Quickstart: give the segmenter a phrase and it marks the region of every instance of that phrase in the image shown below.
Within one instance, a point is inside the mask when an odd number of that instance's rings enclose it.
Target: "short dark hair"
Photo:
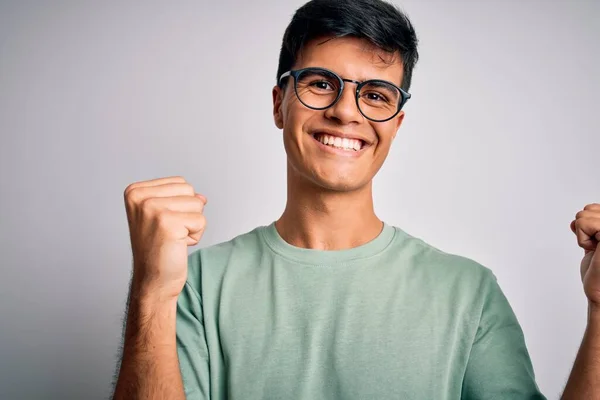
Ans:
[[[279,59],[279,64],[276,79],[293,67],[300,51],[307,42],[318,37],[328,36],[339,37],[348,36],[366,39],[379,48],[390,53],[399,52],[403,65],[403,77],[401,85],[402,89],[408,91],[410,87],[413,69],[418,59],[417,45],[418,41],[415,31],[408,17],[397,7],[383,0],[311,0],[296,11],[284,34]]]

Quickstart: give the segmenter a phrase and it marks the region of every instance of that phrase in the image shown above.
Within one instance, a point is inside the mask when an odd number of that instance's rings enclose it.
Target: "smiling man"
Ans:
[[[473,260],[445,252],[379,219],[373,208],[372,181],[385,160],[403,120],[413,69],[418,59],[416,34],[408,18],[392,5],[378,0],[314,0],[299,8],[285,32],[273,94],[273,114],[287,153],[287,204],[280,218],[226,242],[187,254],[187,246],[198,243],[206,224],[202,212],[206,201],[181,176],[134,183],[124,191],[134,256],[134,266],[122,364],[114,398],[225,399],[545,399],[538,389],[520,325],[491,271]],[[573,394],[592,387],[594,358],[591,349],[598,346],[597,332],[592,330],[569,384]],[[599,206],[592,206],[571,226],[588,253],[597,246]],[[600,262],[587,256],[587,268],[600,271]]]

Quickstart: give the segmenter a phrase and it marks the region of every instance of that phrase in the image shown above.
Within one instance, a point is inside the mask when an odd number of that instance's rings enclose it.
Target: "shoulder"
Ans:
[[[397,239],[396,246],[401,250],[398,254],[402,254],[407,257],[406,261],[410,261],[411,267],[420,273],[434,278],[434,281],[442,285],[455,284],[462,287],[467,286],[473,288],[479,288],[497,279],[491,269],[487,267],[478,261],[465,255],[457,254],[442,250],[438,247],[395,226]]]
[[[211,274],[219,274],[226,266],[230,262],[232,255],[239,255],[246,256],[257,253],[261,247],[262,243],[262,231],[266,226],[258,226],[249,231],[238,235],[226,241],[221,242],[202,248],[196,249],[188,255],[188,283],[197,286],[201,280],[205,271],[210,270]]]

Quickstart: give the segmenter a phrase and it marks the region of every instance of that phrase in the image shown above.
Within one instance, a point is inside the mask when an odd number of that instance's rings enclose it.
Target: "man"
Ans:
[[[382,165],[403,120],[413,68],[418,58],[416,34],[408,18],[391,5],[380,0],[311,1],[299,9],[285,32],[273,96],[275,126],[282,130],[287,160],[287,204],[280,219],[226,242],[187,254],[187,246],[197,244],[206,226],[202,211],[207,200],[179,176],[134,183],[124,190],[134,261],[123,356],[114,397],[118,399],[431,399],[544,399],[535,382],[534,373],[519,323],[490,270],[472,260],[444,252],[379,219],[373,210],[372,179]],[[567,399],[600,397],[597,377],[600,373],[600,257],[594,254],[600,235],[600,205],[588,205],[571,225],[587,255],[582,262],[582,275],[590,305],[589,326],[565,394]]]

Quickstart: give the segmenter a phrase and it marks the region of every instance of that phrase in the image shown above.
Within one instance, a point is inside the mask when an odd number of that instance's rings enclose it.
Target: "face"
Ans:
[[[308,108],[299,101],[294,91],[293,78],[287,78],[287,84],[283,90],[277,86],[273,87],[274,117],[276,126],[283,131],[284,145],[287,155],[290,172],[324,189],[338,191],[351,191],[359,189],[370,183],[388,155],[391,144],[404,118],[404,112],[400,111],[393,119],[383,122],[373,122],[362,115],[357,106],[355,96],[356,84],[347,82],[338,102],[328,109],[316,110]],[[392,55],[373,46],[367,40],[348,37],[328,39],[321,39],[310,42],[303,48],[293,69],[309,67],[321,67],[331,70],[344,79],[363,81],[369,79],[382,79],[400,86],[403,74],[403,69],[399,54]],[[360,139],[360,150],[356,150],[356,141],[354,149],[339,149],[328,144],[337,136],[347,136]]]

